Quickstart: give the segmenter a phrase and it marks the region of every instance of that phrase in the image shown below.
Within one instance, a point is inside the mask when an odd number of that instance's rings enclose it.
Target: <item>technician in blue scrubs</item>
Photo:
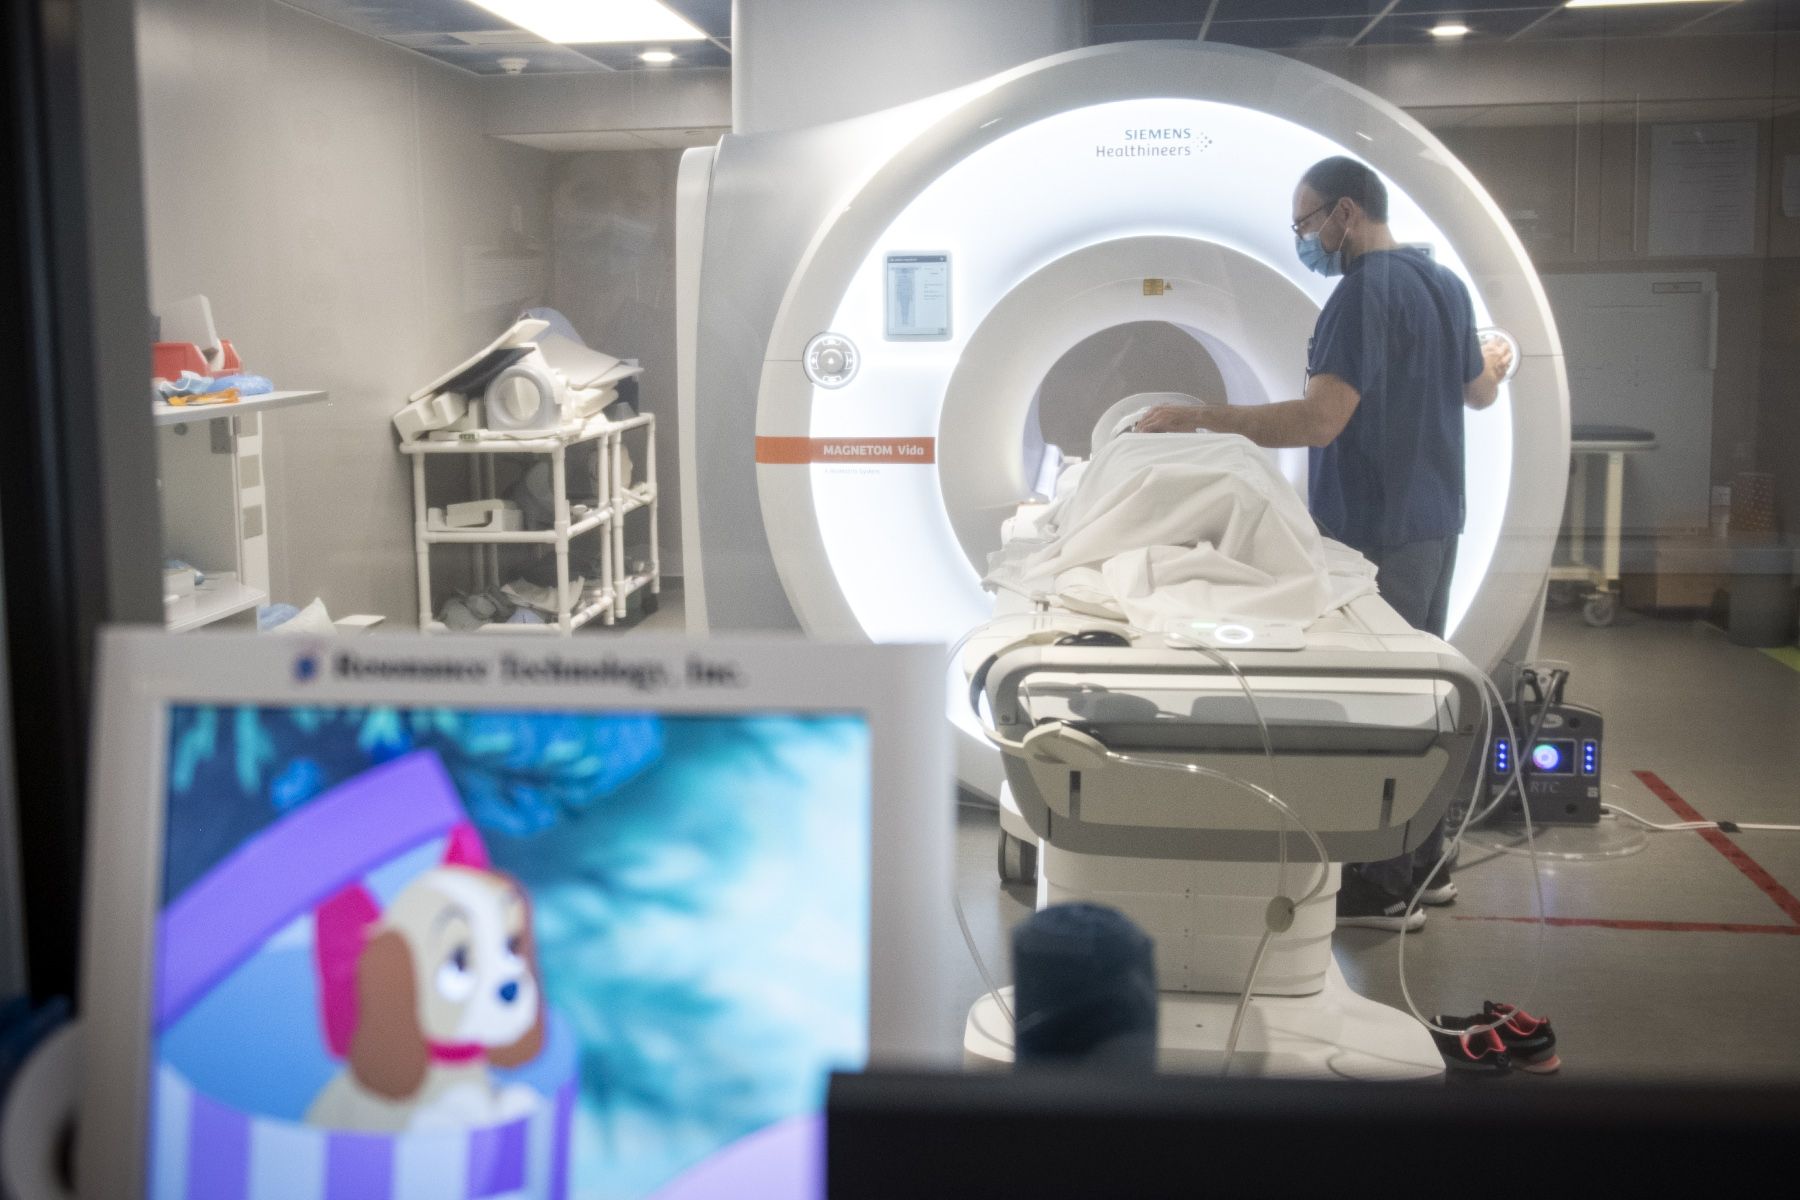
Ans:
[[[1388,227],[1387,190],[1374,170],[1351,158],[1333,157],[1310,167],[1294,191],[1291,223],[1300,260],[1322,276],[1343,276],[1319,315],[1309,347],[1304,398],[1261,406],[1160,407],[1138,424],[1138,432],[1184,432],[1202,429],[1242,435],[1267,448],[1310,447],[1310,510],[1325,533],[1366,555],[1377,567],[1380,593],[1411,625],[1443,636],[1449,591],[1465,511],[1463,409],[1491,406],[1512,359],[1504,344],[1478,340],[1470,296],[1460,279],[1419,250],[1398,247]],[[1443,823],[1410,855],[1379,863],[1346,866],[1338,901],[1339,924],[1399,930],[1424,923],[1423,909],[1406,918],[1406,905],[1443,852]],[[1425,903],[1448,904],[1456,896],[1446,868],[1425,889]]]

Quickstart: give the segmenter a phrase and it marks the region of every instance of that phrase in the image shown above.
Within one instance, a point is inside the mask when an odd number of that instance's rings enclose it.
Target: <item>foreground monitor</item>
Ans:
[[[1437,1182],[1454,1194],[1487,1197],[1707,1194],[1720,1190],[1722,1178],[1775,1179],[1791,1176],[1792,1147],[1800,1126],[1800,1089],[1791,1084],[1721,1086],[1522,1080],[1526,1086],[1458,1086],[1330,1081],[1302,1082],[1039,1070],[1014,1073],[874,1073],[833,1077],[825,1133],[829,1200],[985,1200],[1002,1195],[1057,1200],[1329,1195],[1367,1190],[1370,1171],[1395,1170],[1413,1180]]]
[[[658,1194],[744,1141],[815,1119],[830,1070],[931,1058],[930,1015],[940,1010],[930,944],[946,921],[951,810],[936,650],[913,647],[829,647],[782,641],[701,644],[380,638],[314,642],[258,636],[182,639],[146,632],[110,634],[104,646],[93,784],[84,985],[88,1064],[79,1165],[84,1195],[182,1200],[273,1197],[399,1200],[486,1196],[633,1200]]]

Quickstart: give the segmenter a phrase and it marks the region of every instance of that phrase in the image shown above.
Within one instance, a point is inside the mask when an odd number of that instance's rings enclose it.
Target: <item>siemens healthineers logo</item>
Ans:
[[[1213,139],[1203,132],[1183,126],[1176,127],[1145,128],[1137,127],[1124,129],[1118,142],[1101,143],[1095,147],[1096,156],[1104,158],[1175,158],[1190,157],[1207,149],[1213,144]]]
[[[715,688],[741,686],[743,681],[736,664],[693,654],[688,655],[679,672],[661,659],[630,659],[609,655],[596,659],[568,658],[555,654],[528,657],[507,653],[494,660],[432,656],[369,656],[342,649],[328,656],[332,679],[356,682],[624,686],[643,693],[682,687]],[[319,655],[308,653],[297,659],[294,672],[296,680],[306,682],[319,677]]]

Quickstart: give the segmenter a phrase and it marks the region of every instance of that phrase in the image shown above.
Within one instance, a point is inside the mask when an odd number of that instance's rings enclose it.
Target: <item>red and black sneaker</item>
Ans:
[[[1510,1004],[1485,1001],[1483,1018],[1476,1019],[1478,1023],[1487,1024],[1499,1019],[1503,1021],[1496,1030],[1515,1066],[1530,1073],[1547,1074],[1557,1072],[1562,1064],[1556,1052],[1557,1039],[1548,1019],[1537,1018]]]
[[[1431,1033],[1448,1068],[1453,1071],[1475,1074],[1499,1075],[1509,1071],[1512,1063],[1501,1037],[1494,1029],[1464,1029],[1460,1032],[1444,1033],[1434,1029]],[[1445,1018],[1440,1016],[1435,1024],[1448,1028],[1481,1024],[1478,1018]]]

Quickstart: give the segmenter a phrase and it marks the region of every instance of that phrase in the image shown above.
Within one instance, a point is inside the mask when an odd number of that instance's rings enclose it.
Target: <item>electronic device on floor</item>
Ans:
[[[1486,765],[1486,794],[1490,800],[1510,785],[1516,767],[1525,798],[1513,791],[1495,812],[1496,820],[1523,822],[1523,804],[1528,803],[1532,824],[1598,824],[1601,814],[1604,719],[1600,711],[1563,701],[1567,673],[1528,669],[1520,673],[1509,709],[1514,736],[1509,736],[1504,722],[1496,718]]]

